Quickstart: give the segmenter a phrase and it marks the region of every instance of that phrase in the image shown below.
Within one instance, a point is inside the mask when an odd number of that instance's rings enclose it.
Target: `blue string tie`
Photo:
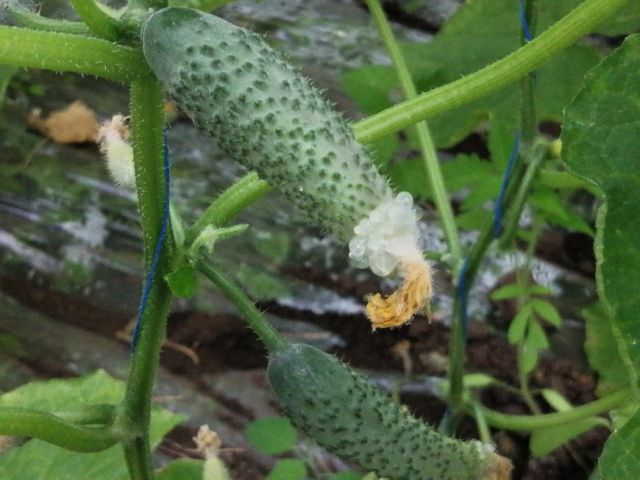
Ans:
[[[131,351],[134,352],[137,344],[142,324],[142,319],[155,278],[158,262],[165,242],[169,218],[170,204],[170,167],[167,129],[165,129],[163,136],[163,158],[164,184],[165,192],[161,225],[151,264],[146,279],[139,307],[131,342]]]

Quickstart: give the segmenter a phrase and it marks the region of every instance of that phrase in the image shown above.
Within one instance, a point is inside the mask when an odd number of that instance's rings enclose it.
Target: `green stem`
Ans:
[[[465,350],[466,341],[463,329],[462,306],[460,300],[460,295],[456,295],[454,301],[453,318],[449,343],[449,351],[450,365],[448,375],[448,379],[450,387],[448,402],[451,413],[449,422],[445,426],[448,433],[452,434],[460,418],[464,402],[464,385],[463,380],[464,376]],[[493,216],[490,216],[475,242],[468,255],[465,266],[465,282],[467,291],[471,289],[483,258],[494,238],[493,221]],[[503,200],[505,205],[511,205],[518,188],[525,162],[519,162],[516,166]]]
[[[471,405],[473,416],[475,420],[481,442],[487,444],[491,444],[492,442],[490,430],[483,412],[481,409],[481,403],[474,401]]]
[[[122,435],[116,430],[111,427],[98,427],[90,428],[77,425],[52,414],[32,409],[7,407],[0,407],[0,433],[4,435],[25,436],[39,439],[66,449],[78,452],[98,452],[106,449],[114,445],[122,439]]]
[[[449,247],[455,265],[462,255],[459,238],[454,216],[444,182],[435,148],[428,125],[424,120],[415,125],[419,145],[435,202]],[[388,21],[380,4],[379,0],[365,0],[393,62],[403,93],[408,101],[417,97],[417,91],[404,57],[391,29]]]
[[[202,259],[196,260],[196,268],[208,278],[213,284],[217,286],[236,307],[254,332],[264,344],[268,351],[272,353],[286,346],[288,343],[271,325],[257,309],[253,303],[244,293],[240,288],[223,275],[209,263]]]
[[[532,71],[521,79],[521,96],[522,100],[521,115],[521,126],[522,150],[526,159],[534,140],[537,135],[538,131],[535,98],[536,72]],[[525,0],[524,5],[524,14],[529,28],[529,32],[535,37],[536,33],[537,17],[537,6],[535,0]],[[523,28],[521,41],[523,46],[526,45],[525,33]]]
[[[54,32],[83,35],[91,34],[91,30],[84,23],[71,21],[47,18],[31,11],[18,3],[10,3],[6,8],[10,22],[18,26],[36,30],[41,30]]]
[[[122,407],[121,422],[125,430],[132,435],[131,439],[123,443],[124,450],[131,480],[146,480],[153,479],[149,440],[150,404],[160,351],[165,335],[166,320],[170,306],[171,294],[166,283],[162,280],[156,280],[152,286],[141,322],[141,327],[130,370]],[[145,272],[149,270],[162,221],[164,198],[163,164],[164,92],[158,81],[152,77],[146,77],[131,84],[131,119],[137,190],[144,242]],[[162,279],[169,269],[172,233],[167,232],[164,249],[157,266],[156,278]]]
[[[571,12],[536,38],[513,53],[480,70],[466,76],[458,80],[424,93],[414,99],[406,101],[361,121],[354,125],[356,137],[359,141],[366,143],[403,129],[420,121],[487,95],[517,80],[580,39],[622,7],[629,0],[586,0]]]
[[[545,428],[551,428],[578,421],[585,418],[602,414],[614,409],[622,406],[632,400],[633,396],[630,389],[624,389],[611,394],[594,401],[566,411],[540,415],[513,415],[501,413],[481,406],[480,410],[489,425],[493,427],[505,430],[518,431],[533,431]],[[471,413],[473,413],[472,405],[468,405],[467,410]]]
[[[61,72],[73,72],[92,75],[112,80],[127,82],[134,81],[149,71],[141,51],[117,45],[101,39],[63,33],[39,31],[7,26],[0,26],[0,64],[13,65],[23,67],[46,69]]]
[[[99,36],[108,40],[115,41],[120,40],[119,26],[116,17],[116,13],[113,9],[101,4],[95,0],[70,0],[72,5],[80,17],[89,28]]]
[[[260,179],[255,172],[251,172],[237,181],[216,198],[189,229],[186,234],[186,243],[189,244],[209,225],[222,226],[226,224],[242,210],[271,190],[270,185]]]
[[[541,414],[541,410],[534,398],[530,390],[529,383],[529,372],[525,367],[524,360],[525,338],[523,337],[519,342],[517,348],[517,364],[519,383],[519,391],[521,397],[532,413],[537,415]],[[526,291],[528,284],[529,271],[524,265],[516,269],[516,281],[522,291]],[[524,305],[529,299],[529,295],[527,294],[518,298],[518,310],[522,309]],[[535,321],[530,316],[528,322]]]
[[[534,180],[539,170],[545,159],[548,150],[547,146],[541,144],[531,151],[530,159],[523,177],[517,188],[514,198],[505,216],[504,229],[500,239],[500,246],[504,248],[512,243],[516,232],[519,226],[519,222],[531,189]]]

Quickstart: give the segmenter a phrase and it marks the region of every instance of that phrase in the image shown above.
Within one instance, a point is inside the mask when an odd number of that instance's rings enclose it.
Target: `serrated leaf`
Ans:
[[[545,214],[545,219],[550,222],[568,229],[594,236],[594,233],[590,226],[577,214],[570,210],[566,202],[562,201],[556,192],[546,188],[539,188],[530,195],[529,200],[533,207]]]
[[[4,480],[75,480],[80,479],[103,480],[128,480],[128,475],[121,447],[117,445],[101,452],[88,454],[71,452],[39,440],[31,440],[22,446],[9,450],[0,456],[0,477]],[[18,405],[53,412],[91,404],[120,402],[124,393],[124,383],[114,379],[103,371],[98,371],[87,376],[71,379],[59,379],[30,383],[0,397],[0,405],[7,406]],[[154,407],[152,411],[150,437],[152,445],[157,445],[165,434],[175,427],[184,418],[167,410]]]
[[[555,427],[536,430],[532,433],[529,444],[530,449],[534,456],[541,457],[550,453],[570,440],[595,427],[603,424],[601,419],[591,417],[579,420],[571,423],[554,426]]]
[[[166,276],[165,278],[173,294],[178,297],[183,298],[189,298],[193,296],[197,289],[198,282],[195,269],[190,265],[186,264]]]
[[[640,412],[636,410],[636,413],[618,430],[608,439],[598,463],[598,472],[597,479],[602,480],[636,480],[640,471],[640,456],[637,455],[640,448]]]
[[[204,462],[201,460],[186,458],[182,458],[173,461],[164,467],[156,476],[156,480],[202,480],[203,468]]]
[[[539,299],[534,299],[529,302],[532,306],[535,312],[542,318],[548,322],[552,325],[556,327],[560,327],[562,322],[560,315],[554,305],[547,301]]]
[[[245,430],[245,435],[249,442],[260,452],[266,454],[277,454],[289,451],[295,446],[297,436],[296,431],[287,418],[281,417],[273,417],[260,419],[250,423]]]
[[[531,307],[525,304],[522,309],[518,312],[511,322],[508,331],[508,339],[511,344],[516,344],[520,342],[524,338],[527,326],[531,313]]]
[[[597,394],[601,396],[629,385],[629,372],[622,359],[618,347],[618,343],[612,331],[612,319],[602,304],[598,303],[583,311],[582,315],[586,323],[586,338],[584,346],[590,366],[598,375]]]
[[[306,466],[303,460],[295,459],[285,459],[277,462],[273,469],[267,476],[267,480],[304,480],[306,477]]]
[[[589,74],[583,89],[566,109],[562,140],[565,161],[574,173],[598,185],[604,193],[605,203],[599,214],[596,240],[597,276],[599,291],[610,310],[614,335],[618,339],[623,361],[630,369],[633,379],[632,385],[636,386],[640,367],[640,334],[638,328],[638,313],[640,309],[640,296],[637,289],[640,284],[640,249],[640,206],[637,197],[640,186],[640,69],[640,36],[635,35],[628,38],[618,50],[607,58]]]

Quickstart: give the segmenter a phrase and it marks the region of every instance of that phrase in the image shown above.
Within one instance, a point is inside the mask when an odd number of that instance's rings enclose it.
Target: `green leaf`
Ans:
[[[163,468],[156,476],[156,480],[201,480],[202,478],[204,461],[187,458],[181,458],[170,463]]]
[[[551,389],[542,389],[541,394],[547,403],[555,410],[559,412],[569,411],[573,409],[573,407],[569,401],[565,397],[555,390]]]
[[[527,288],[519,284],[509,284],[499,288],[495,290],[491,293],[490,298],[497,301],[501,300],[505,300],[522,296],[527,292]]]
[[[640,0],[630,0],[628,4],[621,8],[614,17],[603,24],[598,30],[598,31],[607,35],[618,36],[639,31],[640,29]]]
[[[584,233],[590,235],[595,235],[590,226],[577,214],[569,209],[567,203],[562,200],[557,193],[552,190],[545,188],[537,188],[529,197],[530,203],[538,210],[544,213],[547,221],[571,230]]]
[[[627,422],[608,439],[598,463],[598,474],[596,478],[600,480],[636,480],[640,471],[640,456],[637,455],[640,448],[640,411],[637,411]]]
[[[0,107],[3,105],[7,87],[14,75],[18,70],[18,68],[13,66],[4,65],[0,65]]]
[[[574,173],[599,186],[604,193],[606,203],[600,210],[596,239],[597,277],[599,292],[611,312],[613,334],[618,340],[622,357],[633,378],[632,385],[636,387],[640,362],[640,334],[638,326],[640,271],[640,221],[640,204],[637,199],[640,188],[640,70],[640,35],[635,35],[628,38],[618,50],[607,58],[589,74],[583,89],[566,109],[562,139],[565,161]]]
[[[586,189],[593,192],[593,186],[569,172],[542,169],[538,172],[538,176],[537,178],[541,185],[555,189],[567,189],[571,190],[580,189]]]
[[[303,460],[295,459],[285,459],[277,462],[272,471],[266,476],[267,480],[304,480],[306,477],[306,466]]]
[[[527,333],[527,338],[525,342],[526,345],[539,350],[543,350],[548,348],[549,344],[546,333],[538,321],[533,320],[529,324],[529,329]]]
[[[251,237],[251,245],[257,252],[269,259],[278,264],[282,263],[287,258],[290,247],[290,238],[286,233],[263,230],[256,230]]]
[[[530,449],[534,456],[541,457],[550,453],[570,440],[595,427],[602,425],[602,420],[595,417],[586,418],[566,424],[558,425],[551,428],[547,428],[534,431],[531,436],[529,445]]]
[[[508,339],[511,344],[517,344],[524,338],[527,327],[528,322],[531,314],[531,307],[527,304],[525,304],[522,309],[518,312],[511,322],[508,331]]]
[[[297,438],[296,431],[287,418],[279,417],[271,417],[257,420],[249,424],[246,429],[245,435],[250,443],[260,452],[266,454],[277,454],[289,451],[294,448]]]
[[[629,372],[622,359],[618,347],[618,343],[612,331],[612,320],[606,309],[600,302],[582,311],[582,315],[586,322],[586,338],[584,346],[590,366],[598,375],[597,395],[602,396],[616,390],[629,386]]]
[[[409,159],[395,164],[389,169],[390,181],[397,191],[406,191],[416,198],[427,199],[431,198],[431,193],[427,176],[421,159]]]
[[[392,67],[376,66],[371,65],[358,68],[358,69],[350,71],[343,75],[342,81],[345,92],[354,100],[361,111],[367,115],[371,115],[391,106],[390,91],[398,85],[398,80]]]
[[[198,282],[195,270],[191,265],[186,264],[166,276],[165,278],[173,294],[178,297],[183,298],[189,298],[193,296],[197,289]]]
[[[342,472],[335,474],[330,477],[330,480],[362,480],[362,475],[354,472],[349,471],[347,472]]]
[[[552,325],[559,328],[563,320],[554,305],[549,302],[545,300],[538,299],[534,299],[529,302],[532,306],[535,312],[541,317]]]
[[[63,410],[103,403],[115,404],[120,402],[124,392],[122,382],[114,379],[103,370],[97,371],[82,377],[67,379],[55,379],[28,383],[0,396],[0,406],[7,407],[13,407],[32,408],[52,413]]]
[[[128,475],[121,447],[117,445],[102,452],[88,454],[71,452],[39,440],[31,440],[22,446],[9,450],[0,456],[0,477],[4,480],[75,480],[80,479],[103,480],[128,480]],[[124,382],[113,379],[102,370],[83,377],[71,379],[59,379],[30,383],[0,397],[0,405],[36,408],[51,412],[58,410],[67,410],[76,406],[104,403],[119,403],[124,395]],[[184,418],[167,410],[154,407],[152,411],[150,437],[152,445],[157,445],[165,434],[175,427]]]

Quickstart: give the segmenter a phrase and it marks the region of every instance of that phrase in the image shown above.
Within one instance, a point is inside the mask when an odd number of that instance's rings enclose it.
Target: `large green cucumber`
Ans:
[[[333,356],[305,344],[293,344],[271,353],[268,369],[268,377],[274,391],[293,424],[329,450],[384,477],[396,480],[501,480],[509,478],[511,466],[509,461],[485,448],[480,442],[464,442],[444,436],[414,417],[403,407],[394,402],[383,392]]]
[[[152,14],[146,22],[143,31],[143,46],[145,57],[153,71],[197,127],[211,134],[231,158],[258,172],[260,176],[278,188],[314,222],[347,242],[353,235],[353,228],[379,204],[393,197],[392,192],[385,179],[378,172],[363,146],[356,141],[349,126],[310,83],[277,52],[256,35],[215,16],[194,10],[179,8],[167,8]]]

